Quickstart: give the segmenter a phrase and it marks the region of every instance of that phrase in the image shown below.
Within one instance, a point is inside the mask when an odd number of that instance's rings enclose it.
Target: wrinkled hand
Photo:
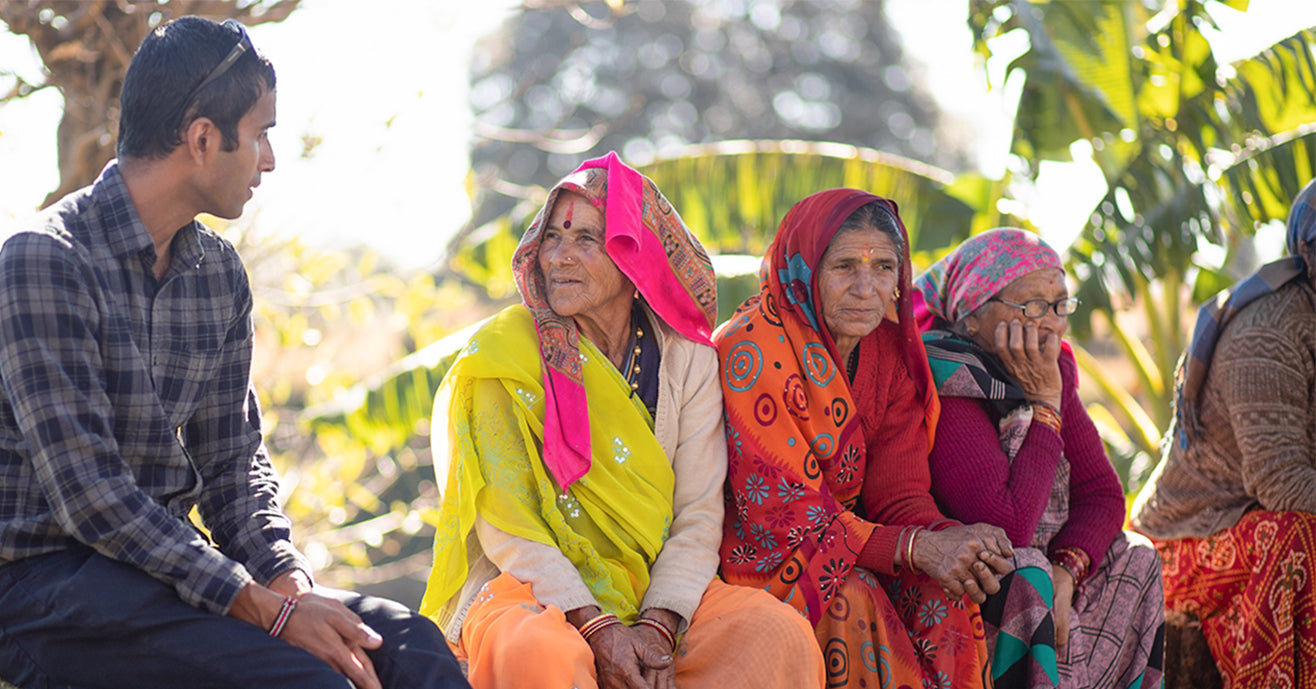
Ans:
[[[995,334],[995,353],[1013,379],[1018,382],[1029,399],[1046,402],[1060,410],[1062,385],[1058,361],[1060,350],[1060,338],[1054,334],[1049,334],[1039,340],[1039,329],[1035,319],[1024,319],[1028,322],[1017,320],[997,323]]]
[[[1075,589],[1075,582],[1069,570],[1062,566],[1052,564],[1052,571],[1055,599],[1054,597],[1053,618],[1055,627],[1056,645],[1058,651],[1067,645],[1069,633],[1069,623]]]
[[[381,684],[366,651],[379,648],[383,639],[356,615],[339,601],[311,592],[298,596],[298,606],[289,618],[280,638],[315,655],[352,681],[360,689],[381,689]]]
[[[1009,558],[1013,557],[1013,549],[1003,530],[985,523],[950,527],[940,531],[923,530],[918,533],[913,552],[914,567],[935,579],[952,599],[968,594],[975,603],[983,603],[987,596],[1001,590],[997,576],[1007,574],[1013,568]]]
[[[588,642],[594,654],[600,689],[651,689],[657,687],[664,689],[674,689],[674,661],[670,653],[660,650],[665,643],[657,632],[643,627],[637,629],[621,624],[615,624],[599,630],[592,635]],[[659,640],[658,645],[652,644],[650,634]],[[657,684],[661,680],[668,684]]]

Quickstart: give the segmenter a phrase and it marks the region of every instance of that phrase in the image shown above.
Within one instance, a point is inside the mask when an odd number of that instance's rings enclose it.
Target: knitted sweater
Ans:
[[[1048,545],[1049,552],[1064,547],[1080,547],[1090,558],[1094,569],[1122,527],[1124,516],[1123,489],[1094,426],[1077,393],[1077,367],[1071,355],[1063,354],[1060,361],[1063,394],[1061,407],[1062,427],[1060,435],[1036,419],[1012,462],[1000,447],[997,416],[983,400],[960,397],[941,397],[941,415],[931,456],[932,491],[946,515],[966,523],[984,522],[1004,529],[1015,547],[1029,546],[1050,497],[1061,453],[1071,464],[1069,519]]]
[[[1203,433],[1201,440],[1181,448],[1174,426],[1168,435],[1166,455],[1134,503],[1133,525],[1154,539],[1204,538],[1235,525],[1248,509],[1316,512],[1316,296],[1309,282],[1297,280],[1245,306],[1226,326],[1217,343],[1199,404]]]

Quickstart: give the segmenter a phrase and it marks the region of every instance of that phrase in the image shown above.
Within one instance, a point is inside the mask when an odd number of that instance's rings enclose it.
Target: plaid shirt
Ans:
[[[171,245],[172,265],[162,281],[153,277],[154,244],[136,211],[116,163],[111,163],[92,186],[69,195],[45,213],[35,228],[12,235],[0,249],[0,493],[0,563],[86,544],[108,557],[131,565],[174,587],[184,602],[222,614],[227,612],[241,588],[254,579],[265,583],[293,567],[310,573],[309,564],[290,542],[290,523],[277,502],[277,478],[263,446],[259,405],[250,380],[252,298],[245,270],[233,246],[196,222],[182,228]],[[219,550],[187,520],[194,504]]]

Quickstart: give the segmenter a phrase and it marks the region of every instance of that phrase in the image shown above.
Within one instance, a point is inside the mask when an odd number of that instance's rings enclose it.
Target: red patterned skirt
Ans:
[[[1235,526],[1208,538],[1157,542],[1162,561],[1167,609],[1189,615],[1202,621],[1203,631],[1227,687],[1237,688],[1260,687],[1283,689],[1316,688],[1316,584],[1313,580],[1313,560],[1316,556],[1316,515],[1307,513],[1255,511],[1246,514]]]

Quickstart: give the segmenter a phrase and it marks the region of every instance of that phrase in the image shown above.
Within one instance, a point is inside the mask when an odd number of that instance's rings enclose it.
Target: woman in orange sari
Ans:
[[[894,203],[856,189],[834,189],[806,197],[786,214],[760,269],[761,287],[714,336],[720,354],[729,451],[728,505],[721,551],[723,575],[728,582],[764,588],[809,616],[822,647],[830,686],[978,687],[990,684],[984,633],[977,605],[1001,588],[997,577],[1010,571],[1011,547],[1003,530],[985,525],[961,525],[942,516],[931,497],[927,457],[937,418],[938,403],[921,341],[911,313],[908,241]]]

